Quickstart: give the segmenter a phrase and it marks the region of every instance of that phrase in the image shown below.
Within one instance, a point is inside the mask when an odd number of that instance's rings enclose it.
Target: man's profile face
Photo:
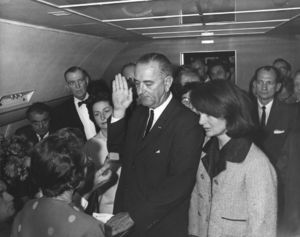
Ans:
[[[273,69],[268,71],[262,69],[257,73],[257,77],[255,81],[254,82],[256,90],[256,93],[257,97],[262,104],[266,104],[271,101],[274,97],[276,92],[279,91],[280,87],[281,84],[276,82],[276,74]]]
[[[84,74],[84,73],[79,70],[76,71],[67,73],[66,78],[65,78],[68,85],[74,97],[75,97],[80,100],[84,100],[87,92],[88,80],[88,79]]]
[[[50,117],[48,112],[39,113],[34,111],[29,114],[29,120],[34,131],[42,137],[48,132],[49,132],[49,127]]]
[[[135,76],[136,80],[135,82],[139,99],[139,103],[150,108],[155,108],[162,104],[167,98],[170,87],[172,83],[172,77],[168,76],[164,77],[161,73],[159,65],[157,62],[151,62],[147,63],[141,63],[137,64]]]
[[[0,181],[0,223],[2,223],[10,219],[15,213],[16,212],[13,200],[14,200],[13,196],[12,196],[6,191],[6,187],[5,183],[1,180]]]

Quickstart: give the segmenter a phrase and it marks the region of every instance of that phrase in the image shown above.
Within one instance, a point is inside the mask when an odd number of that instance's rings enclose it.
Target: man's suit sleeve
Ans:
[[[139,228],[139,231],[145,231],[158,222],[175,208],[187,200],[190,200],[190,195],[195,183],[196,173],[200,159],[201,149],[204,138],[204,134],[202,129],[199,125],[195,118],[191,119],[183,116],[183,120],[179,120],[174,130],[175,134],[173,138],[171,150],[168,152],[171,157],[171,160],[167,176],[161,184],[158,189],[142,201],[136,205],[135,209],[130,211],[130,215],[136,224],[135,228]]]
[[[121,153],[124,142],[124,141],[126,134],[126,118],[123,118],[115,122],[111,123],[111,118],[112,118],[111,116],[108,120],[108,128],[107,147],[109,152],[112,152]]]

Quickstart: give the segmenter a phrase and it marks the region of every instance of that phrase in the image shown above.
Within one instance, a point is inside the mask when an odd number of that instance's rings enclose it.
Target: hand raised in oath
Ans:
[[[117,118],[121,118],[125,116],[126,109],[129,107],[133,100],[132,89],[128,87],[127,81],[126,81],[125,77],[121,76],[121,74],[116,74],[115,79],[112,84],[113,91],[112,93],[112,97],[114,108],[113,113],[113,117]]]

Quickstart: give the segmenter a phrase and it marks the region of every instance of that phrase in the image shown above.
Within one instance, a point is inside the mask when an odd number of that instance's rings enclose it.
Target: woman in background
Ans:
[[[91,102],[89,110],[93,116],[93,120],[96,125],[100,130],[94,137],[87,141],[85,147],[85,151],[87,155],[91,158],[95,165],[96,170],[100,169],[104,165],[115,160],[116,167],[118,164],[118,153],[110,154],[110,157],[108,159],[107,140],[107,119],[111,116],[112,112],[112,104],[110,94],[106,92],[102,92],[95,95],[92,102]],[[113,213],[113,207],[117,186],[117,176],[113,176],[111,182],[108,183],[107,190],[102,189],[102,193],[98,193],[98,202],[99,206],[97,211],[101,213]],[[120,169],[121,168],[117,167],[117,174],[120,174]]]
[[[92,237],[101,237],[105,235],[100,227],[100,222],[83,212],[77,207],[72,204],[72,199],[74,191],[85,178],[86,172],[87,159],[82,150],[84,142],[69,128],[61,130],[45,139],[36,145],[31,155],[31,168],[30,170],[32,177],[42,191],[43,197],[28,201],[24,208],[19,212],[14,221],[12,229],[12,237],[34,237],[49,236],[64,237],[66,236],[79,237],[87,236]]]
[[[189,232],[190,236],[212,237],[219,236],[242,237],[276,237],[277,199],[277,181],[275,171],[265,154],[252,142],[251,136],[254,126],[251,116],[251,103],[249,97],[235,85],[228,81],[222,80],[215,80],[201,85],[191,92],[191,103],[201,116],[199,122],[206,131],[206,136],[211,139],[205,144],[199,165],[196,180],[196,184],[192,193],[189,215]]]

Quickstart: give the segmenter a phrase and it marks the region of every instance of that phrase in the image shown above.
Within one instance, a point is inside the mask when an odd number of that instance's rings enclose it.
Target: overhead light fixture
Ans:
[[[249,21],[231,22],[214,22],[206,23],[206,25],[211,25],[209,26],[218,25],[228,25],[243,24],[247,24],[266,23],[271,23],[282,22],[286,22],[290,20],[291,19],[275,19],[271,20],[267,20],[253,21]],[[158,26],[140,27],[136,27],[126,28],[126,30],[142,30],[153,29],[172,28],[192,27],[197,26],[203,26],[203,24],[201,23],[196,23],[192,24],[186,24],[174,25]]]
[[[203,35],[199,34],[194,34],[196,35],[180,35],[164,36],[153,36],[152,39],[163,39],[180,38],[187,38],[196,37],[200,37]],[[226,36],[243,35],[251,35],[264,34],[267,32],[265,31],[263,32],[251,32],[245,33],[247,32],[239,33],[228,33],[222,34],[224,33],[218,34],[214,34],[214,36]]]
[[[214,40],[201,40],[201,43],[204,44],[213,44],[214,42]]]
[[[174,34],[191,33],[198,33],[202,32],[201,35],[202,36],[207,36],[204,34],[215,34],[212,32],[207,32],[207,30],[197,30],[193,31],[182,31],[164,32],[158,32],[142,33],[142,35],[157,35],[170,34]],[[250,27],[248,28],[241,28],[223,29],[213,29],[212,31],[216,32],[221,31],[235,31],[252,30],[259,30],[272,29],[276,27]]]
[[[57,7],[62,8],[72,8],[83,7],[96,6],[111,5],[116,4],[133,3],[142,2],[153,1],[151,0],[118,0],[116,1],[107,1],[95,2],[89,3],[75,4],[61,5]]]
[[[234,11],[222,12],[209,12],[203,13],[203,16],[221,15],[236,14],[255,13],[273,12],[286,11],[300,10],[300,7],[293,7],[289,8],[279,8],[267,9],[247,10]],[[103,20],[103,22],[111,22],[130,21],[144,20],[153,19],[158,19],[186,17],[197,16],[199,16],[199,14],[195,13],[193,14],[181,14],[162,16],[153,16],[145,17],[127,18],[111,19]]]
[[[214,34],[214,32],[205,32],[201,33],[201,36],[213,36]]]
[[[53,12],[48,12],[49,15],[60,16],[67,16],[72,14],[70,12],[62,11],[51,11]]]

